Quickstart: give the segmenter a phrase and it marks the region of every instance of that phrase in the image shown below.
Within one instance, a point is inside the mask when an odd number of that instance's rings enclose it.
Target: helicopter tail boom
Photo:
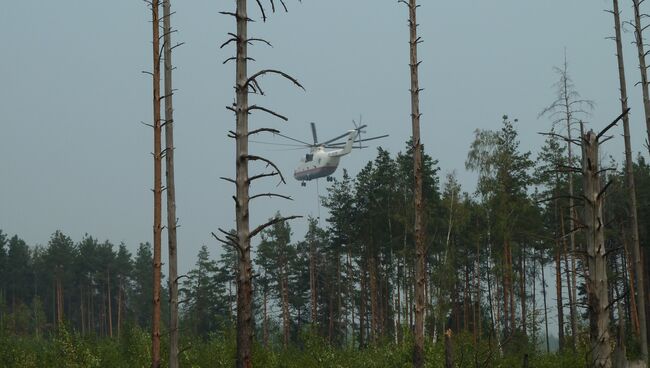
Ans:
[[[329,152],[328,151],[328,156],[333,157],[337,157],[346,155],[350,153],[352,149],[354,141],[358,135],[358,130],[351,130],[349,131],[348,132],[348,138],[346,142],[344,147],[342,149]]]

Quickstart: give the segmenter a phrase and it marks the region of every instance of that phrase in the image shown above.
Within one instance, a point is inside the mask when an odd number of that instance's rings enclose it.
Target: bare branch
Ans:
[[[251,155],[244,155],[246,156],[242,157],[248,160],[255,160],[262,161],[267,163],[267,167],[272,166],[276,171],[280,177],[281,181],[281,183],[285,183],[286,185],[286,182],[283,175],[282,174],[280,169],[271,161],[265,158],[259,156]],[[280,184],[279,182],[278,185]]]
[[[602,136],[610,129],[614,126],[626,115],[627,115],[630,110],[630,108],[628,108],[620,114],[615,120],[597,134],[597,140]]]
[[[261,193],[263,194],[259,194],[251,196],[249,199],[250,200],[261,197],[277,197],[289,200],[293,200],[293,198],[289,196],[277,194],[275,193]]]
[[[250,76],[247,80],[245,84],[245,86],[249,85],[252,81],[261,76],[268,74],[276,74],[281,76],[289,80],[302,89],[305,90],[305,89],[296,79],[285,73],[281,71],[277,70],[270,69],[266,69],[258,72]]]
[[[252,181],[266,177],[270,177],[278,175],[278,172],[271,172],[273,173],[268,173],[260,174],[250,177],[249,178],[247,181],[249,183],[253,182]]]
[[[277,117],[285,121],[288,121],[288,118],[284,116],[269,109],[256,105],[252,105],[247,108],[248,113],[249,112],[252,110],[258,110],[263,111],[267,113]]]
[[[300,218],[304,217],[303,216],[299,216],[293,215],[295,216],[281,217],[277,217],[271,220],[266,223],[261,225],[256,228],[249,234],[248,239],[251,239],[266,228],[275,224],[293,219]]]
[[[260,129],[256,129],[249,132],[248,135],[249,136],[263,132],[269,132],[275,134],[281,133],[280,132],[280,131],[276,129],[268,128],[258,128]]]

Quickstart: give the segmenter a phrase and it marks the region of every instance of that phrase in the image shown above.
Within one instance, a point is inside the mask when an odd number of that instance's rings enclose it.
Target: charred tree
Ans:
[[[236,235],[219,228],[222,238],[213,233],[215,238],[228,246],[234,247],[238,254],[237,291],[237,343],[236,364],[238,368],[252,368],[252,354],[254,323],[252,309],[252,280],[251,239],[266,228],[274,224],[296,218],[301,216],[277,217],[251,230],[250,223],[249,202],[254,199],[264,197],[275,197],[291,199],[287,196],[274,193],[259,193],[251,196],[249,192],[251,181],[264,178],[278,176],[281,183],[285,183],[284,177],[276,165],[270,160],[249,153],[249,136],[264,132],[279,133],[277,129],[265,128],[249,130],[249,115],[254,111],[261,111],[286,121],[286,117],[267,108],[249,103],[249,94],[265,95],[258,80],[263,76],[272,74],[281,76],[304,89],[296,79],[281,71],[270,69],[265,69],[248,75],[248,63],[251,59],[248,55],[248,45],[258,41],[270,45],[268,41],[258,38],[248,38],[248,22],[253,21],[248,15],[247,0],[236,0],[236,8],[234,12],[222,11],[221,14],[234,17],[236,21],[236,34],[230,33],[230,37],[221,47],[234,43],[236,47],[236,55],[223,62],[236,61],[235,102],[226,108],[235,114],[236,126],[235,131],[229,131],[228,136],[236,140],[235,179],[225,178],[223,179],[236,185],[235,205]],[[252,161],[262,162],[273,169],[270,172],[249,176],[249,163]],[[265,9],[260,0],[256,0],[264,21],[266,19]],[[275,12],[275,1],[270,0],[271,7]],[[283,0],[279,1],[286,12],[286,6]]]
[[[643,266],[641,262],[638,225],[636,189],[633,168],[631,149],[629,122],[629,117],[626,113],[622,119],[623,121],[624,133],[627,189],[629,197],[629,207],[630,221],[635,270],[634,271],[636,278],[636,286],[635,290],[637,294],[638,306],[639,327],[641,351],[643,361],[647,366],[648,360],[647,333],[645,299],[644,287]],[[628,101],[622,43],[620,14],[618,0],[613,0],[613,10],[610,12],[614,15],[615,31],[615,37],[617,60],[618,66],[621,109],[624,112],[628,110]],[[647,106],[647,79],[646,79],[644,99],[644,106]],[[635,2],[635,15],[638,14],[638,3]]]

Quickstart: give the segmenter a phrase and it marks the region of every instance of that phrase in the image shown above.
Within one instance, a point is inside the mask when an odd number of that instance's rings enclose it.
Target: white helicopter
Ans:
[[[309,148],[310,152],[300,159],[300,163],[294,171],[294,178],[302,182],[301,185],[306,187],[306,181],[326,177],[328,181],[332,181],[331,175],[335,172],[339,164],[341,157],[350,153],[352,149],[356,149],[367,148],[367,146],[361,146],[362,142],[388,137],[388,135],[384,135],[362,139],[359,137],[367,125],[358,125],[353,121],[355,128],[341,135],[323,142],[318,142],[315,123],[311,123],[313,143],[309,143],[277,133],[276,134],[286,139],[299,143],[301,145],[289,144],[278,144],[283,146],[304,147]],[[326,150],[326,148],[334,148],[334,150]],[[346,141],[336,142],[342,139]],[[259,143],[269,143],[265,142],[256,142]],[[357,146],[353,145],[358,142]]]

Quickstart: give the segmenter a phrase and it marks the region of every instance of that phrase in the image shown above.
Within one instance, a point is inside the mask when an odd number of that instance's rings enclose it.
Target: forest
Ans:
[[[620,110],[606,122],[588,122],[596,104],[583,96],[572,79],[567,58],[554,70],[553,96],[539,112],[537,129],[544,142],[540,148],[521,144],[522,129],[531,129],[505,110],[497,129],[477,128],[464,152],[465,170],[473,174],[477,182],[462,186],[457,171],[442,172],[439,164],[446,156],[427,144],[428,137],[420,132],[420,101],[418,13],[421,5],[415,0],[397,0],[408,26],[409,87],[409,138],[396,153],[380,146],[367,150],[375,156],[354,174],[345,168],[332,177],[318,201],[324,217],[306,216],[306,235],[297,237],[292,226],[301,216],[268,201],[294,199],[281,189],[288,179],[274,160],[260,155],[253,144],[257,136],[280,134],[276,125],[260,126],[253,115],[287,122],[285,114],[258,103],[267,92],[266,78],[277,78],[301,91],[306,89],[297,78],[279,69],[255,69],[249,48],[272,45],[266,39],[249,35],[249,24],[258,23],[256,32],[272,17],[291,16],[292,1],[235,0],[220,14],[237,26],[219,46],[233,49],[234,55],[222,62],[234,66],[234,99],[226,108],[236,124],[225,133],[235,143],[231,177],[219,178],[235,187],[231,203],[220,209],[234,220],[212,232],[213,242],[202,246],[189,270],[179,270],[178,254],[186,251],[179,239],[175,189],[174,96],[172,52],[184,43],[174,40],[172,0],[145,0],[146,10],[151,17],[151,70],[143,71],[151,81],[151,120],[142,124],[152,132],[152,238],[137,245],[86,234],[78,240],[57,229],[45,244],[29,244],[22,236],[0,228],[0,367],[442,367],[648,367],[647,324],[650,300],[650,167],[650,103],[643,1],[631,0],[632,21],[621,20],[618,0],[611,2],[612,52],[616,55]],[[636,54],[638,84],[626,80],[623,43],[633,42]],[[630,109],[644,117],[644,130],[630,130]],[[643,106],[628,103],[628,85],[641,91]],[[257,225],[257,202],[276,212]],[[617,141],[626,148],[623,158],[608,154],[607,147]],[[647,137],[644,147],[631,148],[631,137]],[[257,186],[258,180],[272,180],[274,186]]]

